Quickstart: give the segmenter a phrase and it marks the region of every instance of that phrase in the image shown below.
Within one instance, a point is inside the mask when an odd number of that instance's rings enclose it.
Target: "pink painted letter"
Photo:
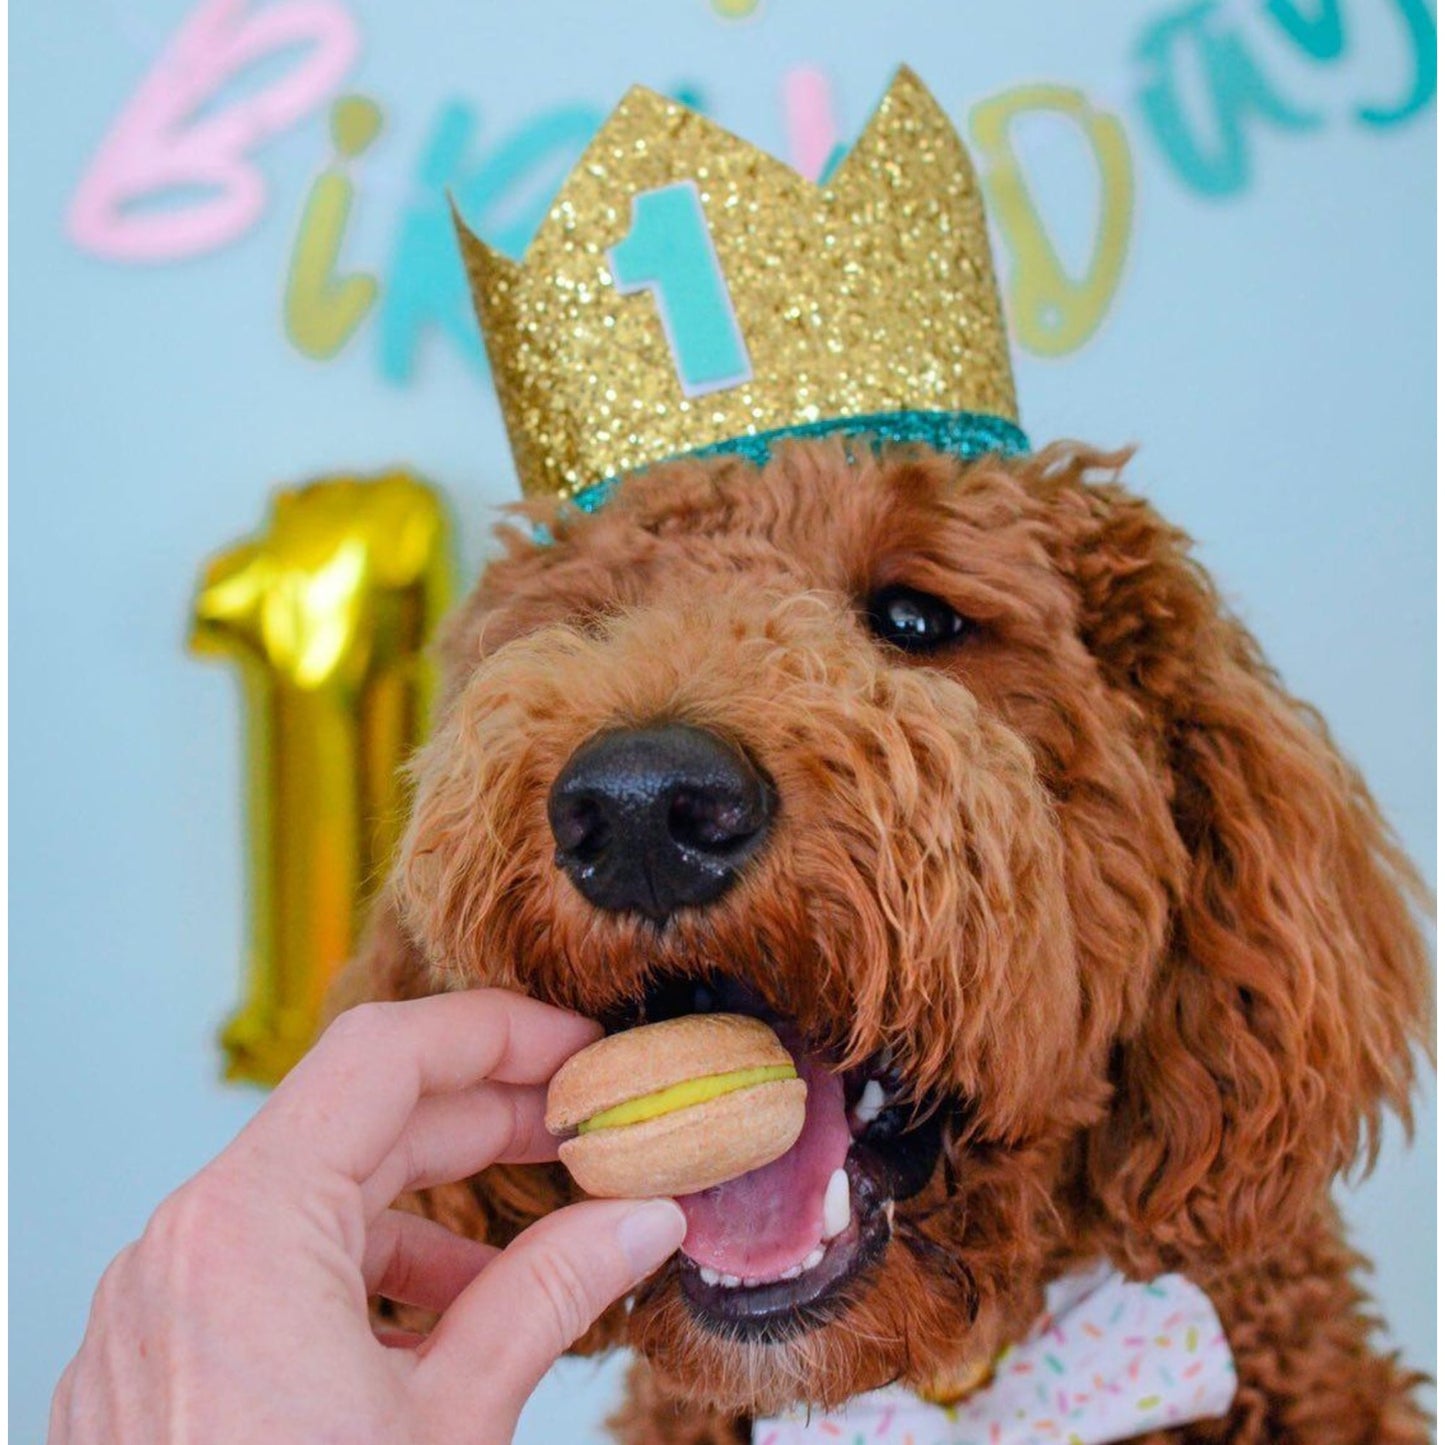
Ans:
[[[266,205],[266,182],[249,153],[321,106],[339,85],[360,51],[357,25],[340,0],[280,0],[248,14],[249,0],[201,0],[170,42],[106,136],[74,193],[67,217],[67,234],[83,249],[116,261],[165,262],[210,252],[236,239],[256,221]],[[207,109],[226,86],[252,65],[293,48],[299,52],[281,76],[219,108]]]

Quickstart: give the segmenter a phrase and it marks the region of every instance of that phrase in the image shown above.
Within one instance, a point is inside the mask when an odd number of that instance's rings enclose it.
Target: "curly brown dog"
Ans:
[[[1429,1008],[1425,948],[1410,909],[1421,888],[1366,790],[1313,711],[1288,695],[1175,530],[1114,480],[1124,457],[1061,444],[1026,459],[963,461],[926,451],[851,454],[837,441],[783,446],[762,472],[742,460],[674,461],[628,481],[597,515],[533,508],[553,533],[546,544],[515,531],[445,633],[440,716],[415,765],[415,808],[397,870],[339,997],[402,997],[487,983],[518,989],[620,1025],[720,1005],[773,1019],[852,1110],[852,1222],[815,1270],[779,1284],[724,1290],[680,1255],[578,1344],[584,1352],[628,1342],[640,1356],[617,1430],[629,1442],[746,1441],[751,1417],[798,1399],[828,1404],[895,1379],[937,1398],[958,1394],[1040,1311],[1044,1284],[1080,1261],[1106,1256],[1133,1279],[1177,1269],[1211,1296],[1237,1360],[1240,1387],[1229,1418],[1151,1440],[1415,1443],[1428,1438],[1412,1375],[1381,1353],[1328,1186],[1358,1156],[1373,1158],[1384,1108],[1404,1115]],[[454,1228],[500,1243],[574,1193],[558,1166],[502,1167],[414,1202]]]

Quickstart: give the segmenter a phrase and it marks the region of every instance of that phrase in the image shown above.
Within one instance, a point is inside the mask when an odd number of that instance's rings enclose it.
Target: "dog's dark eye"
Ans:
[[[974,630],[973,625],[944,601],[932,595],[904,586],[885,587],[871,596],[866,603],[866,614],[869,627],[879,639],[912,653],[928,652],[964,637]]]

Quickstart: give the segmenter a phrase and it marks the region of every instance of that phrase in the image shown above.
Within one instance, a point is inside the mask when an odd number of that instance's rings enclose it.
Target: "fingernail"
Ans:
[[[652,1271],[673,1253],[682,1242],[686,1232],[686,1219],[681,1209],[671,1200],[659,1199],[644,1202],[629,1212],[618,1225],[617,1236],[619,1245],[638,1279]]]

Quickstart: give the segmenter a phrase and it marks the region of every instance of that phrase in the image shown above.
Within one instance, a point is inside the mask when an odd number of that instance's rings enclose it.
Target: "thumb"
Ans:
[[[687,1226],[681,1209],[669,1199],[582,1202],[545,1216],[519,1235],[453,1302],[420,1353],[416,1383],[427,1399],[428,1409],[440,1427],[439,1438],[447,1439],[448,1422],[508,1421],[508,1430],[538,1382],[554,1362],[614,1302],[664,1262],[681,1245]]]

